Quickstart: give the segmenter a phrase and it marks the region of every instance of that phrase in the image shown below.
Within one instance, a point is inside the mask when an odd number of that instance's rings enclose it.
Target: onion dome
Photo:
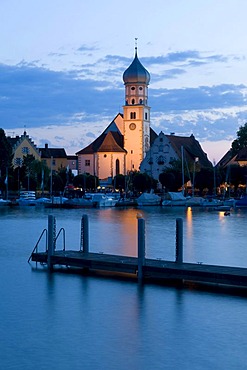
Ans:
[[[125,71],[123,75],[123,78],[124,84],[135,83],[142,83],[148,85],[150,80],[150,75],[149,73],[144,67],[139,60],[137,54],[137,48],[135,48],[135,57],[131,64]]]

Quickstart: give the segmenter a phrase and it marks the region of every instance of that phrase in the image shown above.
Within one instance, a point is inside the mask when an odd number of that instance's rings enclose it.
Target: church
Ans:
[[[135,56],[131,64],[125,71],[123,75],[123,79],[125,87],[125,104],[123,107],[123,114],[119,113],[98,138],[85,148],[76,153],[78,157],[78,174],[89,173],[96,176],[100,179],[114,178],[118,174],[126,175],[131,171],[139,171],[141,163],[150,147],[152,132],[150,125],[150,108],[148,104],[148,87],[150,80],[150,74],[141,63],[137,54],[137,47],[135,47]]]
[[[212,165],[196,139],[192,134],[189,138],[163,134],[157,135],[150,126],[150,108],[148,104],[148,87],[150,80],[150,75],[140,61],[137,54],[137,47],[135,47],[135,55],[133,61],[123,74],[123,80],[125,87],[125,103],[123,107],[123,114],[119,112],[100,136],[89,145],[83,149],[76,153],[78,160],[78,174],[88,173],[97,177],[101,180],[113,179],[118,174],[126,175],[134,171],[140,171],[145,172],[157,180],[159,179],[159,175],[170,163],[172,159],[181,159],[181,147],[184,146],[184,153],[190,162],[199,161],[201,167],[211,167]]]

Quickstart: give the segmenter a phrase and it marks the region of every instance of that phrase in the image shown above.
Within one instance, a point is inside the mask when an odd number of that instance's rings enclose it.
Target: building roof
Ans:
[[[67,158],[67,155],[64,148],[49,148],[47,143],[46,145],[45,143],[45,148],[39,148],[39,149],[41,153],[41,158],[52,158],[50,157],[57,158]]]
[[[247,147],[245,147],[240,150],[235,158],[235,161],[239,162],[244,161],[244,162],[247,161]]]
[[[7,137],[7,139],[10,144],[12,148],[13,152],[15,152],[15,151],[20,144],[25,140],[27,140],[32,147],[35,152],[36,150],[37,155],[40,156],[40,152],[36,145],[35,145],[33,141],[29,136],[25,130],[21,136],[11,137]]]
[[[76,153],[77,155],[80,154],[93,154],[97,152],[126,152],[124,148],[123,147],[123,137],[119,131],[109,131],[105,130],[100,136],[85,148]]]
[[[172,146],[179,158],[181,158],[181,147],[185,148],[184,149],[184,153],[185,157],[189,164],[190,163],[194,163],[195,159],[195,158],[199,158],[200,164],[200,166],[205,168],[212,167],[212,163],[208,160],[207,155],[202,149],[199,143],[195,138],[193,135],[186,137],[171,135],[166,135]]]
[[[124,84],[133,83],[143,83],[147,85],[149,84],[150,80],[150,75],[149,73],[144,67],[139,60],[137,54],[137,46],[135,49],[135,55],[134,59],[130,65],[125,71],[123,75],[123,78]]]

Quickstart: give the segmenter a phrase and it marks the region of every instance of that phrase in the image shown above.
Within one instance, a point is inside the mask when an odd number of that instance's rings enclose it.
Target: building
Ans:
[[[12,146],[13,154],[13,164],[14,168],[16,168],[22,166],[24,158],[28,155],[33,155],[36,161],[37,160],[41,160],[41,153],[39,149],[34,143],[29,136],[25,130],[24,132],[21,136],[11,137],[7,137],[7,139],[11,145]]]
[[[182,160],[182,147],[183,149],[184,161],[189,168],[193,168],[195,162],[197,165],[197,171],[200,168],[212,168],[212,163],[208,160],[207,155],[202,149],[199,143],[193,135],[187,137],[177,136],[173,134],[169,135],[165,135],[162,131],[154,140],[145,158],[142,162],[140,166],[141,172],[144,172],[151,176],[155,179],[159,180],[159,174],[163,172],[167,167],[170,167],[173,160]]]
[[[67,154],[66,153],[64,148],[49,148],[47,143],[44,148],[39,148],[39,150],[41,154],[41,159],[47,166],[50,170],[52,168],[53,171],[58,171],[58,170],[63,168],[67,168],[68,164]]]
[[[123,79],[125,87],[125,103],[123,107],[123,114],[119,113],[113,120],[102,134],[93,142],[85,148],[76,153],[78,157],[78,168],[79,174],[86,173],[97,176],[101,179],[112,178],[118,174],[125,175],[131,171],[139,170],[140,164],[145,157],[150,145],[150,108],[148,105],[148,87],[150,80],[150,75],[138,59],[136,46],[134,59],[123,75]]]

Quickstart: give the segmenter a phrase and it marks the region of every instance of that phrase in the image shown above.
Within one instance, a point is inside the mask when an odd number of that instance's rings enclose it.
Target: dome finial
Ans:
[[[135,56],[137,56],[137,42],[138,38],[135,38]]]

